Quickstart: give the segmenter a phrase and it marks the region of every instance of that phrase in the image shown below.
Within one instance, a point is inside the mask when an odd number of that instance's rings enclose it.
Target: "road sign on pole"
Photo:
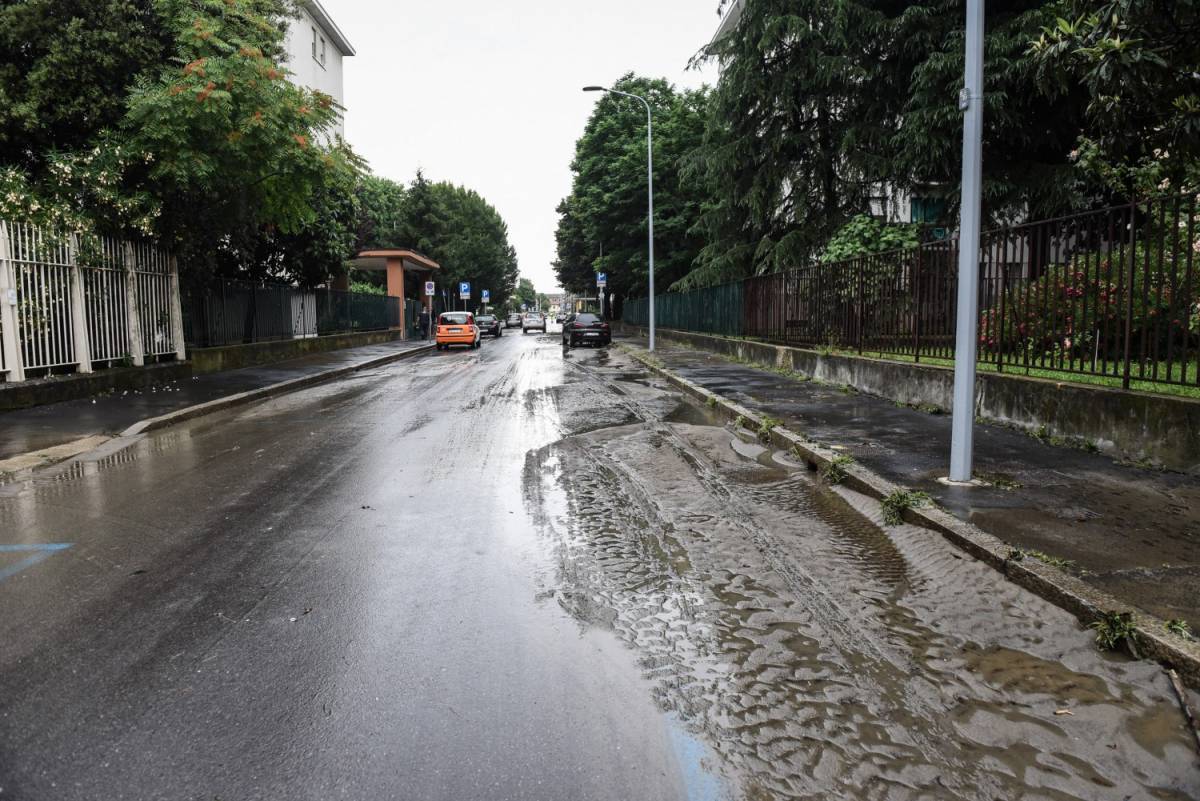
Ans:
[[[596,276],[596,285],[601,288],[606,287],[607,283],[607,277],[606,273],[600,272]]]
[[[463,300],[469,300],[471,296],[471,287],[469,282],[459,282],[459,297]]]
[[[481,290],[481,302],[485,304],[490,303],[490,291],[486,289]]]
[[[424,295],[432,297],[435,293],[435,285],[433,281],[426,281],[424,285]]]

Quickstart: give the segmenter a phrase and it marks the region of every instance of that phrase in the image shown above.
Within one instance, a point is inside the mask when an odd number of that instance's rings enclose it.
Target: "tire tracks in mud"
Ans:
[[[977,769],[974,764],[949,756],[937,743],[947,738],[958,739],[960,734],[942,725],[949,709],[911,686],[910,677],[920,677],[925,666],[880,638],[868,634],[874,623],[867,615],[853,613],[830,594],[813,575],[802,567],[776,535],[758,522],[759,515],[694,448],[667,423],[625,392],[613,392],[614,402],[624,407],[691,469],[703,488],[726,510],[724,523],[734,528],[757,550],[790,591],[792,601],[806,611],[824,636],[824,646],[836,652],[845,667],[867,668],[861,673],[850,668],[842,678],[852,686],[858,701],[881,723],[914,715],[922,721],[922,727],[906,726],[903,731],[913,742],[894,745],[914,747],[929,766],[941,770],[936,779],[943,790],[956,794],[973,791],[989,797],[1005,791],[990,775]],[[623,495],[638,509],[652,531],[676,530],[661,505],[650,496],[635,475],[636,469],[612,457],[603,447],[589,449],[588,457],[615,479]],[[568,362],[573,368],[612,388],[608,378],[575,362]],[[792,488],[807,492],[820,491],[809,482]],[[890,699],[903,699],[903,706]],[[820,792],[814,785],[809,791]]]

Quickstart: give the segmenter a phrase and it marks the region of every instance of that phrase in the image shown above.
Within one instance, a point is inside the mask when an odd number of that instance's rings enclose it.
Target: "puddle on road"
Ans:
[[[524,480],[526,503],[556,566],[547,590],[580,625],[609,629],[635,652],[664,715],[708,756],[681,764],[699,765],[697,798],[719,791],[741,799],[1193,798],[1200,793],[1200,766],[1159,667],[1100,655],[1072,617],[1013,586],[928,532],[906,526],[882,532],[803,471],[788,471],[765,449],[735,438],[700,409],[658,404],[663,412],[646,425],[626,420],[604,427],[568,426],[565,439],[528,454]],[[628,411],[630,400],[589,395],[588,408],[609,403]]]

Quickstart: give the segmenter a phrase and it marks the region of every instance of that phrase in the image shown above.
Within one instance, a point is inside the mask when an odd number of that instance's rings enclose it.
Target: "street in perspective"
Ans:
[[[452,801],[1200,800],[1200,175],[1200,112],[1195,104],[1200,8],[1086,0],[998,5],[755,0],[502,8],[471,0],[413,8],[352,0],[229,0],[225,3],[15,0],[0,13],[0,558],[0,801],[324,801],[335,798]]]

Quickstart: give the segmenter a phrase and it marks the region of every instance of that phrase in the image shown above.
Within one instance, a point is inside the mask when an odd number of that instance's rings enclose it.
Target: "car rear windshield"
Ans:
[[[542,315],[539,313],[534,312],[532,313],[528,313],[527,316],[528,319],[541,319]]]
[[[600,321],[597,315],[588,313],[583,313],[576,315],[575,322],[586,325],[593,324]]]
[[[439,324],[444,325],[464,325],[470,323],[470,315],[467,313],[443,313],[440,317]]]
[[[493,322],[495,319],[495,317],[490,315],[482,315],[476,318],[477,322],[481,324],[485,324]]]

